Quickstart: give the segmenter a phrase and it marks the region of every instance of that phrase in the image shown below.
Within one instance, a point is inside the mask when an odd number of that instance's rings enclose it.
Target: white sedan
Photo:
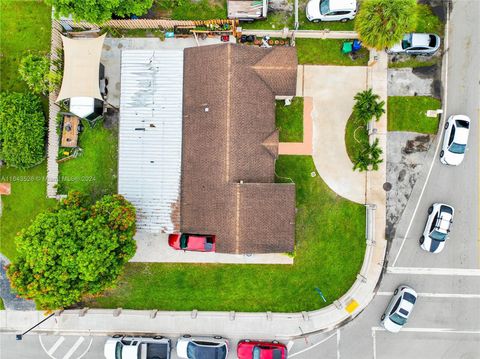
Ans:
[[[423,250],[433,253],[440,253],[444,247],[453,222],[454,208],[446,204],[440,203],[434,203],[428,210],[429,215],[427,220],[423,234],[420,239],[420,245]]]
[[[457,166],[463,161],[467,146],[470,126],[470,119],[464,115],[451,115],[445,125],[444,137],[443,142],[442,149],[440,153],[440,159],[443,164]]]
[[[435,34],[419,33],[412,33],[404,35],[404,36],[401,42],[388,49],[388,53],[395,54],[425,55],[432,55],[439,49],[441,40],[439,36]]]
[[[389,304],[381,317],[381,325],[388,331],[394,333],[398,333],[406,323],[411,313],[417,298],[417,293],[411,288],[405,285],[400,285],[394,292],[394,294]]]
[[[228,355],[228,341],[220,336],[208,337],[192,337],[189,335],[184,335],[177,340],[176,350],[178,358],[195,359],[211,358],[214,359],[226,359]]]

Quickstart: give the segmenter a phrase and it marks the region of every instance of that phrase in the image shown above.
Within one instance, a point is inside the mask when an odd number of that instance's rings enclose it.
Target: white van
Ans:
[[[328,21],[338,21],[345,22],[355,18],[357,11],[357,0],[310,0],[307,5],[306,10],[306,16],[308,20],[313,22]]]

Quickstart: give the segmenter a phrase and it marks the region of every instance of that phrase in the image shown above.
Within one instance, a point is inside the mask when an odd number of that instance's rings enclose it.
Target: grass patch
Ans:
[[[89,299],[85,304],[90,307],[177,310],[191,310],[282,311],[286,312],[317,309],[328,305],[341,296],[351,287],[361,266],[365,252],[365,210],[363,206],[349,201],[333,193],[319,176],[311,177],[315,169],[311,156],[280,156],[276,164],[276,172],[286,183],[290,177],[296,184],[296,194],[297,206],[295,264],[291,266],[285,265],[246,265],[200,264],[128,263],[124,273],[120,278],[118,287],[109,291],[103,296]],[[327,298],[327,304],[315,293],[314,287],[319,287]]]
[[[224,19],[227,17],[226,0],[199,0],[201,1],[184,0],[180,1],[176,0],[158,0],[154,2],[152,9],[156,18],[165,18],[167,17],[176,20],[199,20],[220,19]]]
[[[431,7],[425,4],[418,4],[418,20],[415,32],[422,33],[433,33],[443,37],[444,33],[445,26],[443,22],[433,13]]]
[[[0,5],[0,70],[0,90],[5,91],[17,91],[22,92],[27,90],[27,84],[20,79],[18,72],[18,64],[23,56],[29,53],[47,54],[50,50],[51,18],[51,7],[46,5],[41,1],[9,1],[1,0]],[[14,240],[17,233],[23,228],[29,225],[38,213],[54,206],[57,201],[46,198],[46,162],[28,170],[0,167],[0,176],[1,182],[11,182],[12,192],[10,196],[2,196],[3,210],[0,219],[0,251],[11,260],[17,255]],[[48,100],[43,97],[44,110],[48,110]]]
[[[4,303],[2,298],[0,298],[0,310],[5,310],[5,308]]]
[[[82,154],[78,157],[59,164],[59,193],[65,194],[72,190],[77,190],[89,194],[93,199],[97,199],[106,194],[117,193],[117,131],[105,128],[102,123],[99,123],[92,129],[87,122],[83,122],[84,131],[80,134],[79,141],[79,145],[83,150]]]
[[[344,40],[340,39],[314,39],[298,38],[294,41],[296,42],[298,60],[300,64],[336,65],[349,66],[367,66],[369,58],[369,53],[368,49],[362,47],[362,49],[357,53],[358,57],[353,61],[350,56],[343,54],[341,50]]]
[[[11,182],[11,195],[7,196],[2,196],[3,210],[0,219],[0,252],[7,256],[11,260],[16,256],[16,250],[14,240],[17,233],[22,229],[28,226],[38,213],[54,206],[56,202],[55,200],[46,198],[46,161],[35,167],[25,171],[13,168],[0,168],[0,182]]]
[[[279,138],[280,142],[303,142],[303,117],[304,99],[301,97],[295,97],[290,106],[285,106],[285,101],[281,100],[276,100],[276,126],[279,130]]]
[[[426,116],[427,110],[435,110],[441,108],[441,101],[435,98],[426,96],[408,96],[404,97],[398,96],[388,97],[387,105],[388,119],[388,131],[408,131],[429,134],[437,134],[439,118],[438,117],[432,118]]]
[[[0,81],[0,91],[25,91],[27,87],[26,83],[19,78],[18,69],[18,65],[23,56],[29,53],[45,54],[49,52],[50,48],[51,24],[51,7],[44,4],[44,2],[39,0],[35,1],[12,1],[2,0],[0,3],[0,54],[0,66],[1,70]]]
[[[390,68],[409,68],[424,67],[431,66],[435,65],[440,62],[440,58],[429,58],[420,60],[416,57],[414,57],[410,56],[407,60],[403,61],[389,61],[388,66]]]
[[[353,114],[349,118],[346,125],[345,134],[345,140],[346,148],[348,156],[354,165],[356,156],[364,149],[364,144],[369,142],[367,127],[360,125]]]
[[[289,29],[293,29],[294,23],[294,18],[292,13],[280,11],[274,12],[268,12],[267,19],[263,20],[256,20],[250,23],[246,22],[240,24],[241,27],[245,29],[258,29],[273,30],[271,29],[281,30],[285,27],[288,27]]]

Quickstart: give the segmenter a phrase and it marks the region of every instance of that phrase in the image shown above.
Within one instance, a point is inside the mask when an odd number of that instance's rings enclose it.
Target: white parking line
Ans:
[[[441,67],[445,69],[444,89],[443,112],[439,125],[439,129],[438,140],[434,155],[425,181],[408,226],[399,249],[392,264],[394,267],[398,259],[405,243],[414,220],[417,211],[425,190],[431,174],[433,167],[434,163],[438,160],[438,153],[442,139],[443,129],[445,120],[447,116],[448,88],[448,74],[449,46],[450,11],[450,6],[448,1],[447,4],[447,8],[446,12],[447,16],[446,20],[445,29],[444,47],[446,52],[445,59],[445,65]]]
[[[83,342],[85,339],[83,336],[81,338],[80,336],[77,340],[65,355],[63,358],[64,359],[69,359],[73,354],[79,347]]]
[[[340,359],[340,331],[341,330],[337,329],[337,359]]]
[[[60,337],[59,337],[52,347],[47,351],[47,354],[50,356],[56,351],[63,342],[65,339],[66,338],[62,336]]]
[[[480,294],[471,294],[439,293],[417,293],[419,297],[438,298],[452,298],[471,299],[480,299]],[[377,292],[376,295],[381,296],[392,296],[394,292]]]
[[[323,343],[337,334],[335,331],[334,333],[319,342],[316,343],[311,346],[293,354],[289,354],[289,356],[287,357],[291,358],[298,355],[308,351],[319,345]]]
[[[373,350],[373,359],[376,359],[376,329],[375,331],[373,327],[372,328],[372,334]]]
[[[432,333],[440,333],[461,334],[467,334],[480,335],[480,330],[459,330],[451,328],[410,328],[406,327],[408,328],[403,328],[402,327],[401,332],[411,332]],[[382,327],[372,327],[372,331],[387,331]]]
[[[480,276],[480,269],[474,269],[452,268],[432,268],[410,267],[392,267],[388,266],[387,269],[387,273],[396,274],[408,274],[431,275],[437,275],[452,276],[450,275],[459,276]]]

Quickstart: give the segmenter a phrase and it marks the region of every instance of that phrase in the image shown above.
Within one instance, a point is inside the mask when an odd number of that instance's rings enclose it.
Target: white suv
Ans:
[[[428,210],[429,215],[427,220],[423,234],[420,239],[420,247],[426,251],[433,253],[438,253],[442,251],[445,245],[446,240],[450,231],[451,225],[453,222],[454,208],[446,204],[438,203],[434,203]]]
[[[313,22],[328,21],[338,21],[345,22],[354,19],[357,12],[357,4],[356,0],[310,0],[306,7],[306,16],[308,20]]]
[[[467,147],[468,137],[469,136],[470,120],[466,115],[451,115],[448,119],[445,125],[445,129],[442,149],[440,153],[440,159],[443,164],[457,166],[463,161]]]

